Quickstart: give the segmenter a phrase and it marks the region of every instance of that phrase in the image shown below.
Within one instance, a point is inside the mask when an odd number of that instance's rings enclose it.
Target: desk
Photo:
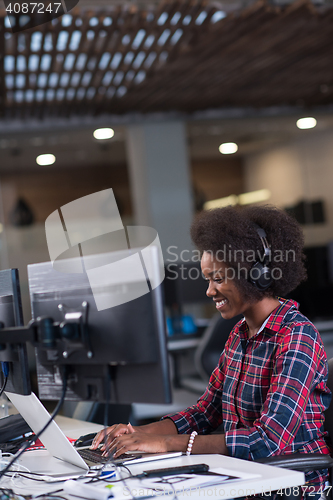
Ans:
[[[174,374],[173,375],[173,386],[176,388],[181,388],[180,365],[179,367],[180,362],[179,357],[182,352],[189,349],[193,349],[197,348],[201,340],[200,336],[188,335],[182,334],[184,335],[175,335],[168,338],[167,343],[167,348],[172,357]],[[177,339],[173,339],[173,337],[178,337]]]
[[[129,466],[132,474],[138,474],[144,470],[167,467],[174,466],[198,463],[206,463],[212,468],[223,468],[231,475],[242,476],[246,478],[236,481],[232,481],[210,486],[198,491],[193,491],[189,494],[176,493],[178,497],[190,497],[194,500],[198,500],[204,496],[210,496],[215,499],[229,499],[262,492],[274,491],[283,488],[287,488],[304,484],[304,474],[300,472],[287,470],[255,463],[219,455],[193,455],[164,460]],[[4,477],[0,482],[0,487],[8,487],[12,489],[18,494],[34,493],[36,495],[61,489],[61,483],[51,484],[37,483],[27,479],[18,478],[12,480]],[[100,430],[103,426],[64,417],[56,417],[57,422],[67,436],[75,438],[84,433]],[[115,492],[115,500],[132,499],[128,493],[124,495],[118,487],[119,492]],[[42,461],[49,453],[45,450],[27,452],[38,454],[38,459]],[[63,498],[74,499],[71,495],[58,492]],[[130,488],[130,481],[136,481],[129,479],[125,482]],[[20,463],[24,465],[25,461],[23,454]],[[136,499],[140,500],[140,493],[136,492]],[[173,495],[165,495],[170,499]]]

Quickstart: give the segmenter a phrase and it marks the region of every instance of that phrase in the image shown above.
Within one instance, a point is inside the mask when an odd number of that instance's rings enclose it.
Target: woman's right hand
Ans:
[[[101,443],[105,441],[106,435],[108,438],[108,442],[112,442],[115,438],[120,436],[124,434],[127,434],[136,432],[135,428],[129,423],[127,424],[116,424],[106,428],[97,433],[91,445],[91,449],[96,449]]]

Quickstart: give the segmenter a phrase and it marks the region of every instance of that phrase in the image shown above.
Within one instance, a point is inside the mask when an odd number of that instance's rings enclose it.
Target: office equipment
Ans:
[[[287,213],[295,218],[300,224],[304,225],[322,223],[326,223],[325,205],[324,200],[319,199],[314,201],[302,200],[293,206],[287,207],[285,209]]]
[[[231,331],[236,324],[238,322],[242,319],[242,315],[238,315],[230,319],[224,319],[219,312],[211,320],[211,321],[201,338],[195,353],[195,365],[203,380],[207,380],[216,366]]]
[[[98,461],[92,461],[81,456],[81,455],[69,441],[54,420],[39,438],[45,447],[54,458],[67,463],[69,471],[77,473],[79,469],[87,470],[91,467],[105,463],[107,459],[102,459]],[[50,419],[50,415],[34,393],[27,395],[8,393],[8,396],[16,408],[36,434],[41,430]],[[130,462],[136,462],[138,463],[159,460],[167,458],[173,458],[181,455],[181,452],[153,454],[145,454],[140,452],[126,455],[116,460],[117,464],[127,464]],[[48,474],[53,475],[52,471],[48,471]]]
[[[262,465],[258,466],[255,462],[237,459],[220,455],[211,454],[207,455],[191,455],[190,457],[182,456],[173,459],[172,466],[179,466],[206,463],[211,471],[222,469],[225,475],[240,477],[235,481],[226,481],[217,486],[196,488],[191,491],[191,499],[198,500],[211,496],[219,498],[229,499],[249,495],[273,492],[285,488],[298,488],[301,492],[301,486],[305,484],[304,474],[300,472]],[[61,477],[61,472],[66,478],[66,472],[73,470],[69,464],[52,458],[47,450],[36,450],[23,454],[18,463],[36,473],[46,474],[48,470],[56,476],[57,482]],[[51,492],[62,487],[61,483],[54,484],[53,478],[49,477],[49,481],[43,483],[35,481],[35,475],[30,481],[26,473],[24,479],[8,477],[1,480],[1,487],[10,487],[17,494],[27,495],[27,493],[39,495],[43,493]],[[76,439],[79,435],[101,430],[103,426],[68,418],[59,415],[56,420],[61,429],[68,437]],[[140,464],[128,464],[129,469],[133,475],[141,474],[143,470],[156,469],[156,462],[146,462],[144,467]],[[131,484],[126,479],[126,484],[133,489],[142,487],[140,481],[130,480]],[[115,492],[115,498],[130,498],[128,490],[124,491],[125,495],[121,496],[122,490]],[[171,463],[167,460],[161,460],[160,464],[161,468],[169,467]],[[59,493],[65,498],[72,498],[63,493]],[[82,474],[82,469],[78,469],[78,475]],[[100,483],[95,483],[95,488],[99,487]],[[129,477],[124,470],[123,475]],[[136,497],[140,497],[137,490]],[[168,495],[162,498],[171,498]]]
[[[333,287],[331,279],[331,254],[329,245],[322,245],[320,246],[307,247],[303,249],[306,257],[305,263],[308,277],[306,281],[298,286],[295,290],[290,293],[290,297],[300,303],[300,311],[313,321],[329,320],[333,318],[333,314],[331,305],[333,298]]]
[[[165,272],[164,288],[165,294],[165,300],[166,304],[170,309],[171,314],[174,312],[181,315],[186,304],[201,303],[211,303],[211,299],[207,297],[206,292],[207,288],[207,284],[202,275],[201,266],[200,261],[189,261],[187,262],[173,262],[166,265]]]
[[[61,378],[59,367],[66,365],[70,367],[69,387],[67,395],[67,399],[127,403],[137,402],[154,403],[167,403],[171,400],[165,332],[165,326],[161,285],[149,291],[149,281],[159,280],[159,267],[157,249],[153,246],[144,250],[150,255],[150,264],[148,286],[145,275],[138,276],[135,269],[127,276],[122,275],[119,280],[113,277],[113,284],[106,286],[95,286],[93,294],[87,272],[66,274],[55,271],[50,262],[28,266],[29,284],[33,318],[44,317],[53,318],[44,322],[48,335],[48,348],[37,346],[37,369],[40,399],[58,399],[61,386]],[[129,259],[138,249],[133,249],[105,255],[105,262]],[[99,300],[110,300],[121,305],[98,310],[95,302],[97,293]],[[84,269],[93,269],[95,256],[84,257]],[[145,286],[149,292],[131,301],[131,294]],[[66,265],[73,270],[78,267],[78,259],[69,259]]]
[[[31,390],[29,370],[26,347],[24,341],[19,343],[1,342],[1,328],[24,326],[19,279],[19,274],[17,269],[0,270],[0,320],[1,324],[0,331],[0,361],[7,364],[8,368],[8,377],[5,389],[12,392],[16,392],[20,394],[30,394]]]
[[[182,452],[162,452],[158,453],[132,452],[126,452],[120,455],[115,459],[112,458],[113,453],[109,456],[103,456],[103,452],[99,449],[95,450],[91,450],[86,448],[87,449],[79,449],[77,450],[79,454],[87,464],[88,466],[92,466],[109,463],[119,465],[126,465],[130,463],[141,463],[174,458],[182,455]]]
[[[180,474],[197,474],[209,471],[209,465],[201,463],[199,464],[188,465],[173,467],[171,467],[160,469],[147,470],[136,476],[137,478],[160,477],[171,475]]]
[[[78,448],[79,447],[89,446],[91,445],[93,440],[96,435],[96,433],[91,433],[81,436],[75,441],[74,446]]]

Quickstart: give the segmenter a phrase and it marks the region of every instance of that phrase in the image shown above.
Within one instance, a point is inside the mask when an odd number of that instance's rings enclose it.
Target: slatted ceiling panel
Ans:
[[[19,35],[21,39],[21,50],[26,54],[27,68],[24,73],[21,67],[7,73],[8,88],[7,97],[12,118],[20,109],[23,114],[29,108],[32,116],[42,118],[46,116],[70,116],[83,110],[87,113],[95,113],[105,109],[105,100],[119,99],[126,95],[131,86],[139,84],[145,80],[147,70],[157,69],[164,65],[170,53],[165,48],[169,46],[171,51],[176,47],[184,31],[176,26],[184,18],[188,26],[197,11],[199,16],[203,11],[204,3],[191,2],[169,2],[159,7],[156,12],[141,12],[136,9],[123,10],[119,7],[110,14],[89,12],[85,15],[67,16],[38,28],[32,33],[24,32]],[[7,41],[6,54],[18,59],[18,44],[13,44],[14,38],[7,29]],[[81,34],[79,46],[75,48],[74,35],[78,39]],[[206,17],[205,11],[202,20]]]
[[[146,107],[140,111],[151,111],[149,94],[153,93],[156,107],[166,110],[171,101],[157,97],[162,84],[164,89],[169,85],[169,94],[173,95],[172,101],[173,109],[188,111],[223,106],[267,106],[279,104],[298,104],[302,98],[303,104],[332,103],[332,94],[325,96],[319,91],[323,81],[332,81],[331,65],[332,59],[332,47],[330,43],[332,30],[332,10],[320,15],[304,4],[282,12],[264,7],[250,16],[227,18],[219,28],[219,37],[209,33],[201,42],[196,55],[192,50],[184,57],[167,66],[168,74],[156,73],[154,78],[150,79],[145,88],[131,93],[131,102],[127,101],[129,108],[141,97]],[[191,80],[193,92],[189,92]]]
[[[140,93],[141,98],[139,102],[143,102],[147,107],[140,110],[145,111],[151,110],[151,104],[161,100],[161,93],[169,94],[173,91],[175,107],[184,105],[186,101],[190,101],[193,109],[199,104],[202,93],[211,94],[215,84],[218,95],[216,102],[220,102],[223,94],[223,83],[228,82],[229,74],[232,68],[244,65],[244,56],[239,57],[239,51],[249,44],[254,29],[266,22],[273,14],[262,8],[258,16],[250,13],[246,18],[246,22],[241,24],[236,16],[230,17],[223,31],[217,28],[213,29],[211,34],[206,32],[204,36],[198,36],[193,44],[178,45],[178,53],[173,59],[175,64],[168,64],[147,83],[146,88],[141,88]],[[130,107],[139,101],[135,94],[128,97],[132,100]],[[225,65],[220,58],[225,58]],[[237,80],[239,80],[239,74],[237,70]],[[166,106],[168,106],[168,100],[165,100]]]
[[[107,10],[72,10],[71,13],[32,30],[13,35],[7,26],[0,34],[1,42],[5,47],[5,66],[0,75],[0,85],[6,85],[6,102],[0,110],[6,118],[38,118],[67,117],[88,114],[167,111],[174,110],[189,112],[202,109],[232,106],[248,106],[255,107],[291,104],[315,105],[333,103],[332,45],[333,9],[318,10],[308,1],[298,1],[286,8],[272,7],[261,1],[243,11],[225,16],[214,3],[208,0],[167,0],[149,9],[139,9],[134,6],[126,7],[119,5]]]

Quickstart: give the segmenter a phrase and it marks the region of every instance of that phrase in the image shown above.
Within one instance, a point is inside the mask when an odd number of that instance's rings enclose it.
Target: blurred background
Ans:
[[[50,260],[45,235],[45,220],[55,210],[76,199],[103,189],[113,188],[124,224],[150,225],[159,232],[166,264],[189,259],[194,255],[189,235],[189,227],[194,214],[201,209],[231,204],[270,203],[289,211],[303,226],[310,279],[292,295],[301,302],[301,309],[313,320],[326,322],[326,331],[332,328],[333,272],[333,49],[332,41],[333,0],[218,0],[81,0],[68,14],[36,27],[28,28],[31,20],[27,15],[6,15],[5,4],[0,0],[0,268],[18,267],[20,271],[25,323],[30,317],[26,264]],[[203,301],[199,309],[191,307],[200,301],[192,286],[193,298],[187,290],[178,293],[191,314],[209,318],[213,312]]]

